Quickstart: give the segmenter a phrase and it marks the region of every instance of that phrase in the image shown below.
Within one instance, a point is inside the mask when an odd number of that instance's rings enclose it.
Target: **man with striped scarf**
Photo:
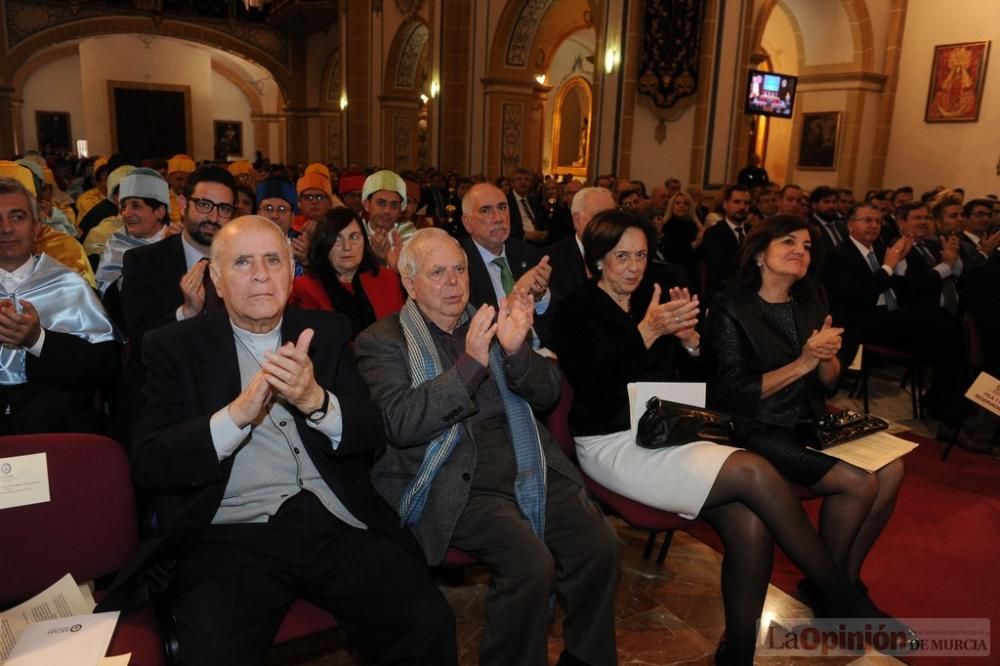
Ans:
[[[390,445],[374,466],[373,484],[415,534],[430,564],[441,562],[450,544],[491,567],[492,580],[486,602],[486,627],[479,653],[482,665],[547,665],[547,625],[556,597],[565,603],[564,652],[559,664],[615,664],[614,603],[619,557],[618,539],[597,507],[587,498],[576,470],[532,411],[553,408],[559,397],[560,375],[555,364],[532,351],[526,340],[533,321],[534,298],[518,287],[495,308],[486,304],[477,310],[469,306],[468,261],[460,245],[443,230],[420,229],[404,247],[398,265],[409,299],[402,311],[369,327],[355,340],[360,369],[384,415]]]

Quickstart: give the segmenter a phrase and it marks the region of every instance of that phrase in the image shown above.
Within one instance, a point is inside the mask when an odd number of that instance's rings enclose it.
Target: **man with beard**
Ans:
[[[181,233],[144,247],[137,248],[125,254],[123,260],[121,299],[127,334],[131,345],[130,359],[139,360],[142,338],[147,331],[170,322],[193,318],[207,309],[222,307],[206,271],[213,236],[233,217],[237,183],[228,170],[208,165],[190,174],[178,200],[182,213],[183,229]]]
[[[701,250],[706,272],[706,283],[704,287],[704,301],[709,304],[713,295],[727,287],[737,268],[737,256],[747,230],[745,226],[750,204],[750,194],[748,189],[741,185],[729,185],[724,188],[721,194],[725,216],[724,223],[715,224],[704,232]]]
[[[379,170],[367,177],[362,188],[362,204],[370,246],[381,263],[395,270],[398,257],[403,245],[416,231],[416,227],[409,221],[399,222],[402,211],[406,208],[407,200],[406,184],[398,174],[389,170]]]
[[[810,199],[813,210],[812,222],[817,225],[820,232],[817,237],[818,243],[813,252],[814,257],[821,263],[816,267],[821,269],[824,261],[834,250],[842,245],[847,235],[846,229],[841,227],[838,222],[836,209],[838,197],[836,190],[827,186],[818,186],[811,192]]]

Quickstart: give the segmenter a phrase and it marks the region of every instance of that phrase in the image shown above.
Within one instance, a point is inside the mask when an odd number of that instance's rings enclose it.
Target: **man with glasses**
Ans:
[[[309,235],[301,228],[295,228],[294,217],[298,210],[298,199],[295,188],[290,181],[280,177],[270,177],[260,182],[257,187],[256,196],[258,214],[271,220],[283,230],[289,239],[295,262],[295,277],[302,276],[309,248]],[[308,228],[315,222],[308,220]]]
[[[845,364],[853,359],[859,344],[868,343],[903,349],[933,368],[933,383],[924,399],[943,422],[936,438],[942,441],[951,440],[967,447],[974,441],[962,429],[965,411],[962,397],[965,387],[961,329],[938,308],[925,308],[919,298],[914,302],[912,286],[926,284],[931,273],[938,282],[937,293],[941,293],[941,277],[925,263],[919,248],[929,232],[930,220],[926,207],[919,203],[906,203],[896,210],[902,234],[887,250],[879,241],[883,219],[882,210],[869,202],[852,208],[847,225],[849,237],[829,258],[823,277],[830,302],[830,311],[835,325],[845,328],[843,345],[839,354]]]
[[[135,249],[124,255],[123,262],[121,298],[126,330],[131,346],[130,358],[139,363],[142,338],[146,332],[170,322],[193,318],[207,309],[218,309],[222,305],[208,277],[207,268],[211,244],[216,233],[233,217],[237,183],[228,170],[208,165],[191,173],[178,200],[182,215],[183,231],[151,245]]]

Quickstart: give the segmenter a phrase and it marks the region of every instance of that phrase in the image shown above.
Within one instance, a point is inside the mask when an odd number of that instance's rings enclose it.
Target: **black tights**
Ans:
[[[752,664],[756,633],[756,621],[760,617],[770,576],[773,552],[772,537],[796,565],[821,589],[830,608],[836,616],[874,617],[875,609],[849,585],[844,574],[836,565],[809,520],[800,502],[784,479],[766,460],[751,452],[737,451],[729,457],[719,472],[700,515],[718,532],[724,543],[722,588],[726,619],[727,663]]]

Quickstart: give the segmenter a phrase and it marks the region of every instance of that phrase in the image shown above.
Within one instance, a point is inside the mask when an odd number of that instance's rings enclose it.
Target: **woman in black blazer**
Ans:
[[[902,460],[896,460],[873,474],[810,448],[792,433],[797,422],[826,414],[825,391],[836,384],[841,369],[838,357],[843,329],[834,326],[823,294],[811,280],[811,249],[817,233],[809,223],[793,216],[775,216],[755,227],[742,246],[737,283],[717,296],[706,322],[706,356],[715,373],[709,385],[710,403],[740,417],[738,443],[768,459],[784,476],[824,497],[819,534],[837,565],[859,591],[868,593],[860,578],[862,562],[891,516],[903,474]]]
[[[850,586],[821,543],[798,500],[776,470],[759,455],[706,441],[655,450],[640,449],[631,439],[627,386],[630,382],[675,380],[674,359],[679,354],[698,355],[700,340],[695,329],[700,303],[684,289],[671,288],[668,302],[660,303],[660,286],[640,290],[656,232],[643,217],[628,211],[608,210],[592,219],[582,237],[587,267],[594,278],[563,301],[555,315],[554,348],[575,392],[569,420],[582,469],[598,482],[616,492],[643,503],[692,518],[701,517],[718,532],[725,546],[722,581],[726,620],[726,639],[716,656],[717,663],[752,664],[757,620],[760,616],[772,567],[773,538],[824,592],[838,615],[863,617],[878,611]]]

